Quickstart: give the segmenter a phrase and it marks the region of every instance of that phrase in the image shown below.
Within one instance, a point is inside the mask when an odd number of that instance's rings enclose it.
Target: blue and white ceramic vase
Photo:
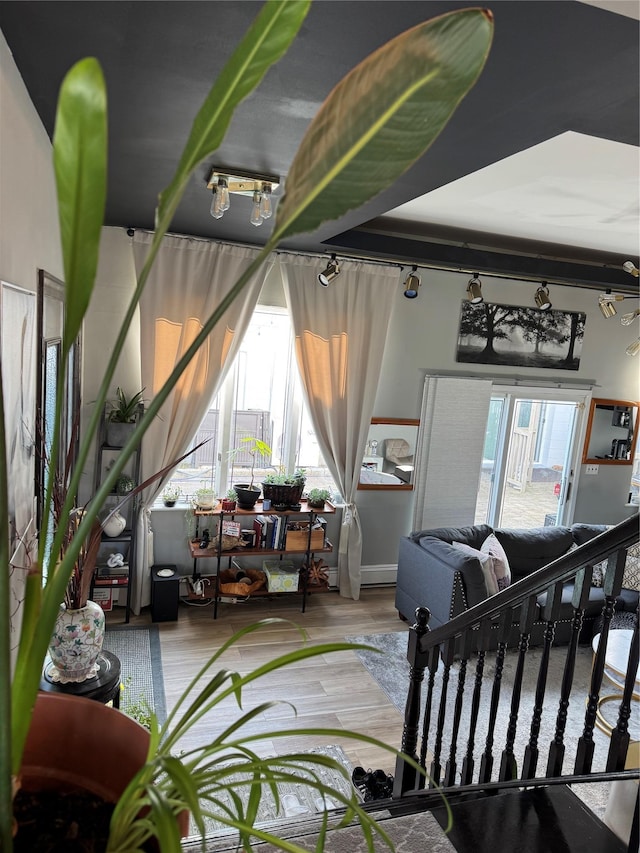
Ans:
[[[78,609],[67,609],[64,604],[60,606],[49,648],[49,652],[53,666],[49,674],[52,680],[62,683],[81,682],[96,676],[98,669],[98,658],[102,649],[105,630],[105,616],[101,606],[88,600],[86,606]]]

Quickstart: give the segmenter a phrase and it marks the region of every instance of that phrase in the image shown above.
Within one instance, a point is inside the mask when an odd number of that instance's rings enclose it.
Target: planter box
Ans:
[[[267,588],[269,592],[298,592],[299,574],[292,561],[286,560],[263,560],[263,569],[267,579]]]
[[[131,436],[137,425],[136,423],[107,422],[106,441],[108,445],[115,447],[123,447]]]
[[[306,550],[308,543],[309,522],[299,522],[298,527],[302,529],[291,530],[287,530],[285,546],[285,550]],[[311,550],[324,548],[324,529],[314,529],[311,533]]]

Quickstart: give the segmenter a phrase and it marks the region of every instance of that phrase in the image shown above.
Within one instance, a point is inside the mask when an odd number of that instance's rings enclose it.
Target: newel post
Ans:
[[[416,621],[409,631],[407,657],[410,667],[410,677],[405,711],[401,749],[403,753],[418,761],[417,749],[421,700],[421,687],[429,654],[420,651],[420,639],[429,632],[428,623],[431,614],[427,608],[419,607],[416,611]],[[419,788],[419,772],[398,755],[396,762],[393,792],[393,797],[399,797],[407,791]]]

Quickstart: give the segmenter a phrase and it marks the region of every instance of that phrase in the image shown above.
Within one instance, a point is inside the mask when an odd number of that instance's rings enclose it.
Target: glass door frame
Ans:
[[[558,402],[576,403],[571,433],[565,457],[558,508],[557,524],[570,524],[574,512],[576,491],[574,487],[579,475],[580,459],[586,421],[591,395],[589,391],[558,388],[530,387],[525,385],[511,386],[503,386],[495,385],[490,398],[503,400],[496,442],[496,458],[494,466],[486,517],[486,523],[492,526],[498,526],[498,517],[502,506],[506,483],[505,475],[509,446],[508,438],[512,433],[517,400],[532,400],[551,403]]]

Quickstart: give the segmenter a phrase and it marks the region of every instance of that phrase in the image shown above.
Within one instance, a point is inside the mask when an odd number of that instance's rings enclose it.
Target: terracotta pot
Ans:
[[[105,613],[99,605],[88,600],[86,606],[78,609],[67,609],[63,603],[60,607],[49,647],[49,652],[54,668],[54,680],[64,683],[81,682],[93,677],[97,674],[97,659],[102,649],[105,630]]]
[[[22,769],[22,786],[27,790],[57,789],[65,790],[80,789],[87,790],[110,802],[117,801],[134,774],[145,762],[149,741],[149,734],[145,728],[123,713],[93,700],[56,693],[39,693],[26,744]]]
[[[113,804],[117,801],[134,775],[145,763],[150,739],[149,732],[135,720],[122,712],[93,700],[61,694],[40,692],[37,698],[32,721],[26,743],[21,774],[21,786],[26,791],[57,790],[64,791],[85,790]],[[181,836],[186,837],[189,827],[189,813],[183,811],[178,819]]]

